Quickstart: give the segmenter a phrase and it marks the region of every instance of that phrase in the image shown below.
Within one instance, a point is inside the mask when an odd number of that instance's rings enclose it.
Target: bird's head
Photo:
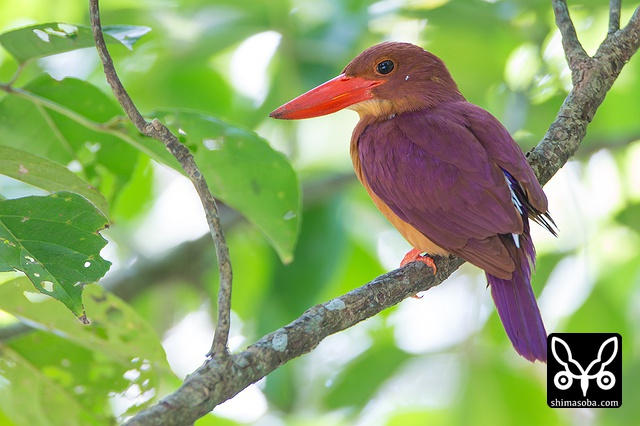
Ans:
[[[387,117],[409,111],[432,107],[442,102],[458,100],[464,100],[443,61],[436,56],[413,44],[393,42],[385,42],[367,49],[350,62],[340,75],[301,95],[272,112],[271,117],[282,119],[296,119],[316,117],[328,114],[347,108],[357,111],[362,116]]]

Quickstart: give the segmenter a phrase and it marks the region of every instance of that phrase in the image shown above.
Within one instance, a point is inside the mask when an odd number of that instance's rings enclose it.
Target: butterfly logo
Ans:
[[[590,380],[595,379],[599,388],[603,390],[609,390],[615,385],[616,379],[613,373],[606,371],[606,367],[613,361],[616,356],[619,349],[617,337],[612,337],[603,342],[600,347],[596,359],[585,368],[573,358],[571,350],[566,342],[559,337],[553,336],[551,340],[551,351],[556,361],[564,367],[564,371],[560,371],[555,375],[553,380],[556,387],[561,390],[565,390],[571,387],[574,379],[579,380],[583,395],[585,398],[589,386]],[[605,354],[611,351],[611,355],[604,360]]]

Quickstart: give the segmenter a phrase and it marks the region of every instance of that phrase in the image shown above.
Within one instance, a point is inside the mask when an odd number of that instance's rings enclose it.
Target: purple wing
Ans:
[[[364,176],[374,193],[384,201],[396,215],[410,224],[439,246],[450,252],[454,253],[498,277],[509,279],[515,265],[499,238],[498,234],[520,234],[524,231],[522,218],[512,202],[512,195],[503,170],[507,170],[517,179],[528,167],[521,151],[505,130],[508,139],[497,135],[497,140],[481,141],[475,133],[480,108],[465,102],[457,102],[426,110],[398,115],[393,119],[369,125],[359,137],[358,150]],[[493,152],[500,152],[502,166],[494,161]],[[471,119],[466,112],[477,113]]]
[[[547,212],[548,207],[547,198],[534,173],[519,147],[513,140],[511,136],[498,120],[489,113],[481,108],[467,102],[446,105],[445,108],[457,108],[468,122],[470,130],[487,151],[492,160],[505,171],[509,176],[510,183],[523,190],[522,201],[528,212],[529,218],[545,228],[555,236],[557,228],[553,220]]]
[[[486,150],[493,161],[503,169],[507,171],[524,190],[526,197],[534,209],[538,212],[543,213],[547,211],[547,199],[537,179],[522,152],[509,133],[500,122],[487,111],[470,103],[461,102],[449,104],[443,107],[448,110],[457,109],[468,123],[469,129]]]
[[[535,263],[535,250],[529,234],[528,217],[536,220],[553,232],[552,221],[546,213],[547,200],[523,154],[504,127],[486,111],[466,102],[442,104],[434,109],[399,115],[389,120],[369,125],[358,138],[358,153],[364,177],[373,192],[397,215],[442,248],[486,270],[495,304],[506,331],[517,352],[527,359],[546,361],[546,331],[530,284],[531,270]]]

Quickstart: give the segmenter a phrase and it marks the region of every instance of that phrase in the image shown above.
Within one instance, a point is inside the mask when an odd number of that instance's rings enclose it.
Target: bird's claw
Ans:
[[[437,268],[433,259],[425,253],[418,250],[414,248],[406,254],[401,262],[400,267],[402,267],[409,263],[414,262],[420,262],[425,264],[431,268],[434,275],[437,273]]]

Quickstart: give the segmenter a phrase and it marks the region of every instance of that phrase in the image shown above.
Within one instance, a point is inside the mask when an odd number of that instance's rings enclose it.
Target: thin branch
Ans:
[[[552,0],[556,24],[562,36],[562,42],[568,64],[575,82],[575,74],[580,68],[583,63],[589,59],[589,57],[578,39],[574,25],[570,17],[567,5],[565,0]]]
[[[574,82],[574,86],[566,98],[558,113],[557,117],[550,127],[540,143],[528,154],[528,158],[541,184],[546,184],[557,170],[561,167],[574,155],[586,133],[586,128],[625,64],[640,47],[640,7],[638,7],[625,28],[606,38],[597,51],[593,58],[588,58],[586,64],[580,72],[580,78]]]
[[[605,56],[611,54],[617,57],[625,63],[630,59],[634,52],[632,49],[640,44],[640,5],[634,11],[626,27],[618,32],[609,35],[601,45],[594,56],[596,60],[600,54]]]
[[[621,11],[621,0],[610,0],[609,22],[608,33],[610,35],[614,33],[620,29]]]
[[[220,286],[218,294],[218,320],[210,354],[215,357],[228,357],[227,343],[229,334],[231,301],[232,271],[229,253],[222,228],[216,203],[202,174],[195,163],[194,158],[186,147],[180,143],[177,137],[169,131],[167,127],[155,119],[150,123],[145,120],[138,110],[123,86],[117,74],[103,37],[100,19],[98,0],[90,0],[90,15],[92,30],[98,52],[103,64],[106,78],[115,96],[127,115],[139,131],[148,136],[161,141],[181,165],[191,180],[202,202],[211,234],[215,244],[220,276]]]
[[[231,356],[229,360],[209,360],[186,379],[180,390],[166,397],[152,408],[141,412],[128,422],[127,426],[140,425],[187,425],[209,412],[218,404],[234,396],[242,390],[290,360],[311,351],[326,337],[346,329],[413,295],[438,285],[465,262],[457,257],[435,257],[438,272],[435,277],[427,266],[416,262],[378,277],[369,283],[342,296],[311,308],[291,323],[265,336],[242,352]]]
[[[439,284],[464,262],[456,257],[436,259],[438,274],[434,277],[426,266],[414,263],[379,277],[366,285],[338,298],[312,308],[290,324],[267,335],[244,351],[227,359],[211,359],[187,378],[181,387],[155,405],[139,413],[126,424],[131,425],[177,425],[190,424],[242,390],[290,360],[314,349],[326,336],[345,329],[390,307],[410,296]],[[624,65],[640,46],[640,17],[637,9],[626,28],[605,40],[593,59],[588,57],[578,42],[564,2],[554,0],[554,8],[563,37],[563,44],[568,61],[580,62],[581,79],[574,81],[574,87],[567,97],[545,137],[527,157],[541,182],[546,183],[576,151],[585,133],[588,124]]]

